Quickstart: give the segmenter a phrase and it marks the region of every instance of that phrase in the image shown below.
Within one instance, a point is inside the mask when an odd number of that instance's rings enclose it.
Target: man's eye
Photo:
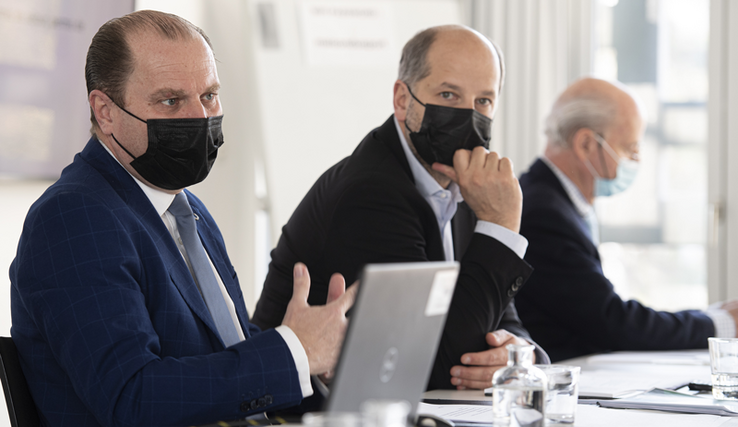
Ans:
[[[175,98],[171,98],[169,99],[168,99],[161,101],[161,103],[167,106],[172,106],[176,105],[177,99]]]
[[[210,101],[214,100],[217,95],[214,93],[210,93],[204,96],[204,98],[205,100]]]
[[[477,102],[478,103],[485,106],[493,104],[492,103],[492,101],[488,98],[481,98],[483,99],[478,99]]]
[[[447,99],[452,99],[453,97],[453,93],[449,92],[443,92],[440,94],[442,98]]]

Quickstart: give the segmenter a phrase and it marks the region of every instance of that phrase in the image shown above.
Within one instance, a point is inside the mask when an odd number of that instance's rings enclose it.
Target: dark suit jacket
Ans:
[[[615,293],[612,285],[603,274],[597,249],[591,241],[586,223],[576,210],[560,182],[548,166],[539,158],[520,179],[524,197],[521,234],[528,239],[529,245],[525,258],[535,269],[528,282],[515,300],[523,323],[537,342],[546,349],[553,361],[594,353],[616,350],[659,350],[701,348],[707,347],[707,338],[714,334],[713,321],[700,311],[683,311],[675,313],[656,311],[634,301],[624,301]]]
[[[302,261],[308,266],[312,280],[309,302],[313,304],[325,304],[329,279],[334,271],[343,274],[348,284],[353,284],[364,264],[445,260],[441,235],[434,212],[417,190],[392,117],[380,127],[371,132],[351,155],[325,172],[305,197],[284,227],[279,243],[272,253],[272,259],[262,295],[257,305],[252,321],[263,328],[279,325],[292,294],[292,269],[295,262]],[[459,363],[462,353],[487,349],[484,334],[496,329],[506,312],[503,327],[527,338],[512,307],[505,311],[511,299],[530,274],[530,267],[511,250],[495,239],[473,232],[476,221],[470,209],[462,204],[452,223],[456,255],[461,264],[460,274],[428,388],[451,388],[449,368]]]
[[[167,425],[191,425],[241,417],[253,412],[298,404],[302,396],[296,368],[287,345],[276,331],[261,332],[249,322],[237,277],[227,254],[222,236],[208,211],[196,197],[187,192],[193,210],[198,216],[198,232],[235,305],[246,340],[224,350],[209,312],[175,243],[157,212],[132,178],[93,137],[56,182],[32,205],[25,222],[17,253],[10,269],[11,286],[12,336],[19,351],[22,367],[44,425],[60,426]]]

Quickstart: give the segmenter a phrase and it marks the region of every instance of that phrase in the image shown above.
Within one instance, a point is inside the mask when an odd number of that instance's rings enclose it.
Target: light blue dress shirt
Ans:
[[[420,193],[429,204],[435,213],[443,240],[446,261],[454,260],[453,239],[450,222],[456,212],[458,204],[463,198],[457,184],[452,182],[447,189],[443,188],[422,165],[412,152],[407,142],[396,118],[393,119],[404,151],[414,178],[416,187]],[[483,234],[498,240],[516,253],[520,258],[524,257],[528,244],[527,240],[523,236],[497,224],[485,221],[478,220],[475,228],[475,232]]]

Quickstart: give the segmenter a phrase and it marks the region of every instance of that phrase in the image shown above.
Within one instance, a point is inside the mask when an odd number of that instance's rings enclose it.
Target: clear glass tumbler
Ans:
[[[547,388],[547,378],[544,372],[534,366],[532,362],[533,358],[534,346],[530,345],[510,345],[506,347],[508,351],[508,361],[506,367],[497,371],[492,379],[494,426],[543,427]]]
[[[738,400],[738,339],[734,338],[716,338],[712,337],[708,339],[711,364],[712,382],[712,394],[715,399],[728,400]]]

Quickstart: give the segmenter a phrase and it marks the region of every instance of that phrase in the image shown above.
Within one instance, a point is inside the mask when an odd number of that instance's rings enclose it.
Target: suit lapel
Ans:
[[[198,207],[191,204],[194,213],[200,218],[196,222],[198,233],[205,249],[228,293],[234,305],[240,324],[240,326],[246,337],[249,337],[248,328],[249,317],[244,304],[241,302],[243,298],[238,283],[231,272],[230,263],[229,259],[226,253],[221,249],[222,245],[219,245],[211,227],[205,221],[206,215]]]
[[[559,179],[546,163],[539,159],[528,169],[532,179],[540,180],[561,196],[567,203],[567,210],[570,217],[574,219],[580,232],[584,236],[584,240],[592,252],[597,254],[599,260],[599,254],[597,248],[592,242],[591,233],[585,219],[580,215],[571,199]]]
[[[135,214],[145,226],[157,247],[163,263],[168,268],[172,282],[194,314],[210,329],[215,337],[219,337],[215,324],[187,266],[172,237],[156,210],[139,186],[125,169],[118,164],[115,160],[101,145],[97,140],[93,137],[80,155],[87,161],[102,175],[124,202]]]
[[[397,131],[397,128],[394,121],[394,114],[386,122],[375,131],[374,138],[384,144],[399,164],[401,168],[408,178],[413,186],[415,186],[415,180]],[[426,230],[426,255],[430,261],[443,261],[446,259],[443,244],[443,239],[437,225],[437,221],[432,209],[426,200],[417,192],[418,201],[429,213],[428,218],[433,218],[432,225],[423,228]],[[454,246],[457,247],[456,238],[456,231],[452,229],[454,237]],[[466,239],[463,244],[468,245],[470,239]]]
[[[394,115],[392,115],[383,125],[376,130],[375,139],[384,143],[388,149],[396,159],[405,173],[413,184],[415,184],[414,178],[400,140],[394,121]]]

